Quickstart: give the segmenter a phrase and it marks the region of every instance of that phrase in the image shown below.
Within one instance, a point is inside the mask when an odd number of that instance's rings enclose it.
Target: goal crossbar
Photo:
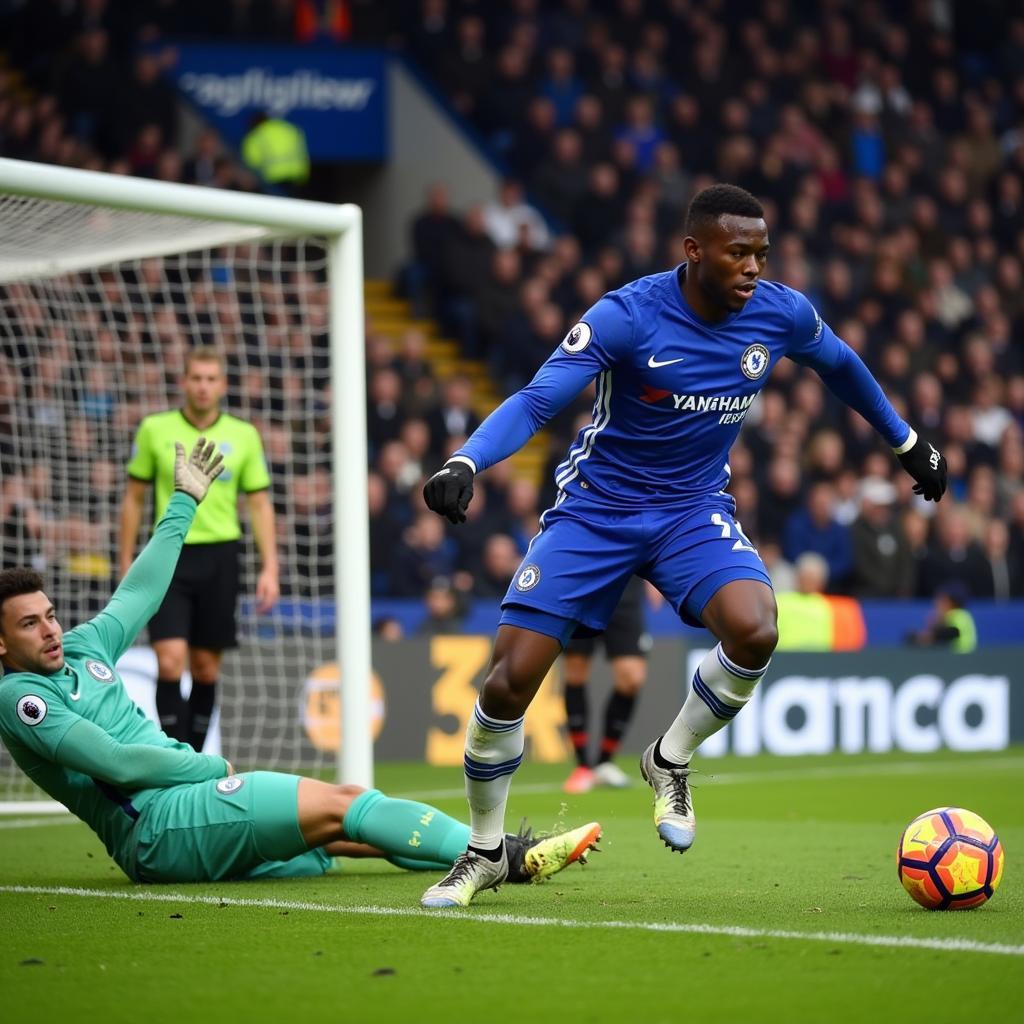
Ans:
[[[337,765],[340,782],[373,785],[370,683],[370,629],[366,443],[362,231],[362,214],[358,206],[234,192],[85,171],[0,158],[0,195],[47,201],[80,209],[86,218],[105,211],[119,211],[113,215],[164,216],[190,220],[180,238],[160,241],[138,240],[119,248],[117,241],[99,251],[81,248],[95,232],[95,223],[78,235],[54,257],[20,252],[0,263],[0,281],[57,276],[85,267],[101,267],[120,260],[177,253],[241,242],[305,236],[324,238],[327,257],[329,312],[334,553],[335,645],[341,676],[341,741]]]
[[[0,188],[7,193],[78,203],[87,203],[118,209],[163,212],[180,216],[245,224],[259,224],[287,234],[340,235],[360,221],[360,209],[352,204],[334,204],[240,192],[59,167],[0,157]]]

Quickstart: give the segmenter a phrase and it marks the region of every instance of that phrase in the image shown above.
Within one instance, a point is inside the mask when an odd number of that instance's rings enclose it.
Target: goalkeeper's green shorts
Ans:
[[[195,882],[276,877],[295,878],[321,875],[332,865],[332,858],[321,849],[309,849],[299,829],[297,798],[299,776],[273,772],[256,771],[207,782],[170,787],[148,801],[133,831],[135,840],[134,863],[126,866],[128,875],[139,882]]]

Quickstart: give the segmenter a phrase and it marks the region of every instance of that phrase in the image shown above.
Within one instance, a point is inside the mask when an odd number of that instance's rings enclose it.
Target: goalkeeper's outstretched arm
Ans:
[[[172,578],[185,537],[191,525],[197,506],[223,468],[223,456],[216,452],[214,443],[200,437],[187,460],[182,444],[176,444],[175,491],[149,542],[132,565],[105,609],[95,618],[71,631],[79,639],[104,652],[115,662],[160,606]]]

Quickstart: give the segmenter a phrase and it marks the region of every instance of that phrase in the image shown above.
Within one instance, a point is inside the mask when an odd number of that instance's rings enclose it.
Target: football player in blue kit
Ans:
[[[764,675],[777,642],[776,607],[768,573],[733,512],[728,454],[748,411],[776,362],[785,356],[816,371],[833,394],[862,415],[886,441],[925,499],[939,501],[947,486],[943,455],[900,418],[863,362],[822,320],[804,295],[762,277],[770,247],[761,203],[744,189],[719,183],[694,196],[686,217],[685,263],[672,270],[642,278],[604,296],[576,324],[529,384],[494,411],[423,489],[426,504],[453,523],[462,522],[472,496],[474,475],[509,456],[596,377],[593,419],[579,434],[556,472],[557,494],[506,593],[489,669],[467,731],[464,766],[472,829],[468,850],[420,900],[427,907],[465,906],[482,889],[496,887],[506,878],[502,838],[509,783],[524,754],[523,716],[549,668],[576,629],[602,631],[633,573],[656,585],[686,623],[705,626],[720,642],[700,663],[678,717],[641,757],[641,773],[654,792],[654,819],[659,836],[670,849],[683,852],[694,843],[695,822],[688,779],[690,758],[702,741],[734,719]]]

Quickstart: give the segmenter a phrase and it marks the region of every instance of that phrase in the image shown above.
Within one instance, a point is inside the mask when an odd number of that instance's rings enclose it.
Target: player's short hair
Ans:
[[[212,346],[196,346],[187,353],[185,358],[184,371],[187,374],[193,364],[197,362],[207,362],[216,363],[222,372],[225,370],[225,361],[223,353],[218,349]]]
[[[0,570],[0,619],[2,616],[4,603],[10,598],[44,590],[44,580],[40,573],[27,567],[15,567]]]
[[[685,221],[685,234],[694,236],[703,228],[712,224],[725,215],[756,218],[764,218],[764,209],[756,197],[746,190],[734,185],[721,183],[707,187],[696,194],[690,202]]]

